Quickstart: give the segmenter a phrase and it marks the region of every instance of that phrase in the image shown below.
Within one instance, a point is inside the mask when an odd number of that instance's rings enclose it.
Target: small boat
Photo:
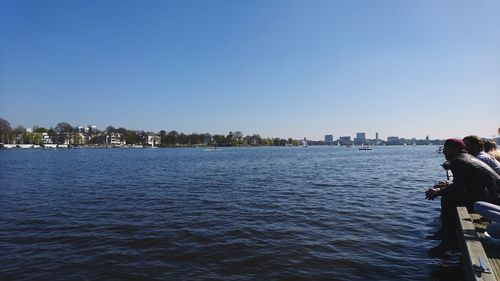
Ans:
[[[371,150],[373,149],[369,146],[362,144],[364,145],[362,145],[357,149],[362,150]]]

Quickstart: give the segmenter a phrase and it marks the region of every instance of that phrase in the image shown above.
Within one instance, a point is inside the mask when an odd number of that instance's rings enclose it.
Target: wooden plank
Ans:
[[[457,207],[457,211],[459,220],[459,226],[462,235],[458,235],[461,241],[462,249],[462,255],[464,259],[464,265],[468,280],[476,280],[493,281],[497,280],[495,276],[493,268],[489,261],[475,228],[474,227],[473,222],[466,208],[464,207]],[[489,272],[483,272],[480,268],[481,263],[485,265],[489,270]]]
[[[492,266],[497,279],[500,280],[500,247],[486,243],[482,241],[483,247],[488,257],[489,261]],[[486,219],[475,213],[468,213],[473,221],[474,226],[477,232],[484,233],[489,223]]]

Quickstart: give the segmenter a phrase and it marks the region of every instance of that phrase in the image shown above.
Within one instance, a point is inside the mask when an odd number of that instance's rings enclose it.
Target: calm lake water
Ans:
[[[429,224],[438,216],[439,202],[429,202],[424,199],[424,190],[446,175],[440,165],[444,160],[443,155],[436,153],[436,147],[378,147],[370,151],[339,147],[267,148],[226,148],[213,152],[201,148],[171,149],[83,149],[61,150],[0,150],[0,280],[285,280],[447,280],[461,278],[461,268],[454,262],[430,257],[426,251],[437,243],[423,238],[433,229]]]

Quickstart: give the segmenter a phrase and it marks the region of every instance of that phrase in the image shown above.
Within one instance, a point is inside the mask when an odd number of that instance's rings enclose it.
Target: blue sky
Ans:
[[[500,1],[295,1],[291,0],[233,1],[151,1],[103,0],[45,1],[1,0],[0,5],[0,116],[13,125],[50,127],[64,121],[76,126],[93,124],[102,129],[109,125],[135,129],[223,134],[237,130],[247,134],[258,133],[266,137],[286,137],[320,139],[327,133],[336,137],[363,132],[373,139],[376,131],[383,138],[390,136],[430,138],[462,137],[469,134],[492,137],[500,126]]]

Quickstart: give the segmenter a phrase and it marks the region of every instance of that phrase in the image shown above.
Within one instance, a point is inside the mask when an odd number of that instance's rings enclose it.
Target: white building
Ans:
[[[161,140],[160,136],[153,134],[148,134],[147,138],[147,142],[146,144],[150,146],[158,146],[160,144]]]
[[[53,142],[49,135],[47,134],[49,133],[42,133],[42,143],[45,144],[53,144]]]
[[[107,143],[114,146],[118,146],[125,145],[125,141],[122,141],[121,138],[122,137],[121,134],[115,132],[108,135],[106,136],[107,140],[106,138]]]

